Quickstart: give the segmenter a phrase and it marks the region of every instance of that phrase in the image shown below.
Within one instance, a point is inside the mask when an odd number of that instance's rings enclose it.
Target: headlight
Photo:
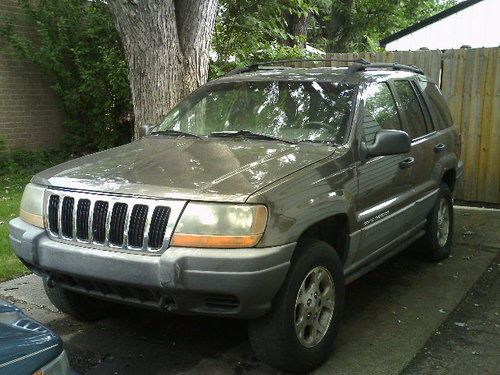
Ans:
[[[28,223],[38,227],[44,228],[43,217],[43,201],[45,188],[35,184],[29,183],[25,188],[22,198],[21,202],[20,211],[20,215],[21,219]]]
[[[34,373],[32,375],[70,375],[71,372],[67,356],[65,350],[55,359]]]
[[[265,206],[261,205],[246,205],[190,202],[182,214],[171,241],[171,246],[196,247],[225,248],[243,248],[255,246],[259,241],[264,231],[267,221],[267,210]]]

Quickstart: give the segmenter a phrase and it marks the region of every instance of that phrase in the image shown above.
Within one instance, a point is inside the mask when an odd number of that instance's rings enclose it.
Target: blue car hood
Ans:
[[[61,339],[50,330],[34,320],[26,316],[22,311],[6,301],[0,300],[0,374],[30,374],[58,356],[62,352],[63,348]]]

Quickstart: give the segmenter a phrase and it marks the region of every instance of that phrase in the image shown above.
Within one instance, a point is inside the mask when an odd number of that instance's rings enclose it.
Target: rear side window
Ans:
[[[442,95],[440,91],[435,84],[427,81],[418,81],[419,85],[428,104],[429,109],[433,122],[435,130],[440,130],[452,126],[453,122],[448,106]]]
[[[395,81],[394,85],[399,96],[403,112],[407,120],[409,128],[408,132],[411,138],[414,139],[427,134],[427,130],[424,116],[419,101],[413,88],[409,81]]]
[[[375,134],[382,129],[390,129],[401,130],[400,120],[395,102],[392,94],[387,84],[385,83],[380,83],[370,86],[367,90],[363,122],[363,128],[365,140],[368,144],[374,142]]]

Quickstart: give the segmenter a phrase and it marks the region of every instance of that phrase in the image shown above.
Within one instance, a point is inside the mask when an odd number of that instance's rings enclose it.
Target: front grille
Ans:
[[[119,301],[148,305],[152,307],[161,308],[165,305],[173,303],[173,299],[169,296],[163,294],[158,290],[142,288],[121,284],[107,282],[83,278],[65,274],[58,273],[53,275],[55,283],[64,288],[114,300]]]
[[[49,234],[52,238],[72,242],[85,243],[94,248],[104,247],[135,251],[159,252],[167,247],[175,224],[185,204],[183,201],[170,201],[102,195],[93,195],[86,193],[78,193],[49,190],[46,197],[46,212]]]

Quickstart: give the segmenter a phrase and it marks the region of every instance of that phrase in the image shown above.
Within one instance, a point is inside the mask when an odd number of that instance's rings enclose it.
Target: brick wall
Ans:
[[[21,147],[31,149],[43,149],[54,148],[58,146],[59,139],[63,131],[63,122],[64,118],[56,97],[50,87],[49,80],[40,69],[16,55],[13,51],[2,49],[0,53],[0,137],[6,138],[8,148]],[[17,5],[17,0],[0,0],[0,16],[14,16],[16,20],[16,28],[19,33],[29,36],[32,31],[29,24],[23,18],[22,12]]]

